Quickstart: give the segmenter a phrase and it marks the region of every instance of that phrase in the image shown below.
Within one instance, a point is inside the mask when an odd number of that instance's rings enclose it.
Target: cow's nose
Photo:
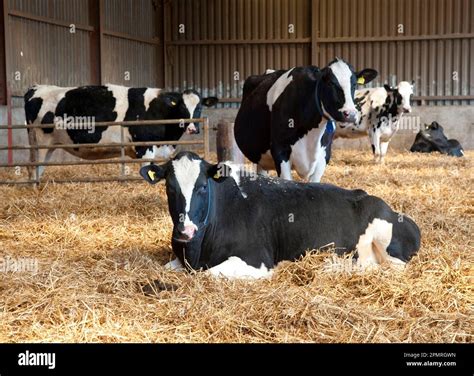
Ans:
[[[196,232],[196,226],[194,225],[185,225],[181,231],[181,233],[187,237],[188,239],[192,239],[194,236]]]
[[[343,112],[344,120],[350,122],[355,122],[357,118],[357,111],[353,110],[344,110]]]
[[[194,123],[190,123],[187,128],[186,131],[187,134],[198,134],[199,132],[198,128],[196,127]]]
[[[411,108],[403,108],[403,112],[406,113],[410,113],[411,112]]]

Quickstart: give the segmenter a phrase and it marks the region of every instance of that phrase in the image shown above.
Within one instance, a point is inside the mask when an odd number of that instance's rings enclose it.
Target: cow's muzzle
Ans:
[[[188,225],[184,226],[179,226],[178,228],[178,232],[177,236],[174,237],[176,241],[183,242],[185,243],[191,241],[194,237],[197,231],[197,227],[194,225]]]
[[[198,134],[200,133],[199,128],[194,123],[190,123],[187,127],[186,129],[186,133],[191,135],[192,134]]]
[[[342,114],[345,122],[355,123],[358,119],[358,112],[355,110],[345,110],[341,112],[343,113]]]

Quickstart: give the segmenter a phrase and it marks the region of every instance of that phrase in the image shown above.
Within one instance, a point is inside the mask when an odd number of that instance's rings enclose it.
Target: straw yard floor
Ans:
[[[334,260],[328,253],[308,255],[299,262],[281,264],[271,280],[252,282],[215,280],[206,276],[164,271],[163,266],[171,257],[170,239],[171,227],[163,184],[153,187],[145,183],[45,184],[38,190],[27,187],[0,187],[0,262],[31,258],[38,261],[38,272],[0,272],[0,342],[257,342],[472,342],[474,332],[473,263],[474,259],[473,226],[474,207],[473,184],[473,151],[461,159],[438,155],[418,155],[390,152],[385,165],[373,165],[368,152],[337,150],[323,180],[349,188],[361,188],[384,199],[396,209],[414,218],[421,228],[423,237],[421,250],[402,272],[386,268],[364,273],[348,270],[344,260]],[[118,166],[47,168],[45,177],[60,179],[86,175],[105,176],[118,170]],[[145,285],[158,279],[170,289],[155,294]],[[1,172],[0,179],[12,178],[14,173]]]

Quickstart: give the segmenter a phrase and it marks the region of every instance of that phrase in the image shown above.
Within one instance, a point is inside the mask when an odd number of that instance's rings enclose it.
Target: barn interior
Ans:
[[[472,342],[472,296],[474,199],[472,195],[474,144],[474,3],[469,0],[262,0],[256,1],[234,0],[0,0],[0,125],[24,125],[23,95],[33,83],[66,86],[110,84],[164,88],[173,92],[193,88],[204,96],[218,96],[220,104],[202,112],[210,123],[209,146],[210,160],[216,161],[216,130],[218,123],[232,123],[238,111],[245,79],[266,70],[309,65],[324,66],[338,55],[359,68],[374,67],[380,74],[368,87],[395,85],[402,80],[415,81],[411,118],[393,138],[385,164],[373,164],[368,138],[334,141],[333,157],[322,180],[349,189],[359,188],[385,199],[394,209],[415,219],[422,231],[422,248],[402,272],[387,267],[364,273],[351,271],[347,259],[334,258],[328,249],[321,253],[312,252],[296,263],[281,263],[270,281],[220,281],[198,273],[188,274],[164,270],[163,265],[173,257],[170,241],[172,224],[167,210],[165,186],[121,181],[58,183],[87,177],[116,179],[121,164],[48,166],[40,186],[0,184],[0,342],[463,342]],[[0,131],[0,183],[28,178],[25,167],[17,165],[29,161],[28,150],[13,150],[11,146],[28,144],[26,129],[4,129]],[[408,151],[420,126],[436,121],[442,124],[447,135],[460,141],[466,153],[462,159],[439,154],[415,154]],[[24,273],[14,273],[6,266],[19,259],[32,262]],[[80,160],[58,149],[50,162],[72,163]],[[200,140],[203,134],[183,136],[185,140]],[[132,164],[129,175],[138,176],[138,164]],[[202,147],[192,147],[203,154]]]

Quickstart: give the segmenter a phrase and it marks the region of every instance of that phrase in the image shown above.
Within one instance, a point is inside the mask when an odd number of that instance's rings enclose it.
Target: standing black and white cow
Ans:
[[[55,128],[29,129],[30,145],[35,143],[52,146],[56,144],[78,144],[78,148],[64,149],[70,153],[84,159],[103,159],[121,156],[120,147],[100,147],[102,143],[121,143],[121,127],[94,126],[96,122],[150,120],[200,118],[202,105],[211,106],[219,102],[215,97],[202,98],[193,90],[187,90],[182,93],[166,92],[156,88],[132,88],[108,84],[103,86],[87,86],[68,88],[46,85],[36,85],[29,89],[25,95],[25,112],[27,124],[55,124]],[[190,134],[199,132],[199,125],[194,123],[186,124],[172,125],[140,126],[124,127],[124,142],[178,140],[185,132]],[[130,147],[125,149],[125,155],[134,158],[169,158],[174,151],[173,145],[159,146]],[[55,149],[39,149],[39,162],[48,162]],[[97,143],[97,148],[80,148],[83,143]],[[33,162],[36,158],[35,153],[32,149],[30,158]],[[43,168],[39,168],[41,176]]]
[[[411,107],[410,100],[413,93],[413,82],[401,81],[395,89],[387,85],[383,87],[361,90],[356,90],[355,97],[355,104],[359,114],[359,119],[355,124],[338,122],[335,134],[335,138],[358,138],[366,136],[368,133],[374,156],[376,162],[382,162],[387,152],[388,146],[391,139],[398,129],[403,114],[411,112]]]
[[[411,219],[393,211],[382,199],[372,196],[361,190],[347,190],[326,184],[308,184],[263,176],[250,175],[231,164],[212,165],[191,152],[182,152],[163,165],[149,165],[141,168],[140,173],[145,180],[152,184],[165,179],[169,211],[174,225],[172,236],[172,249],[177,258],[167,266],[175,268],[185,265],[192,269],[209,269],[212,274],[230,277],[266,277],[273,267],[283,260],[296,260],[308,250],[317,249],[332,243],[341,254],[357,250],[359,267],[363,268],[385,262],[404,265],[418,250],[420,245],[420,232],[417,226]]]
[[[410,149],[411,152],[418,152],[427,153],[438,152],[452,156],[459,157],[464,156],[464,151],[459,141],[452,139],[448,139],[444,133],[443,127],[438,123],[434,121],[429,125],[425,123],[424,129],[420,130],[416,136],[413,144]]]
[[[259,171],[273,169],[284,179],[291,179],[291,168],[295,169],[299,176],[312,182],[319,182],[329,160],[333,133],[335,129],[335,121],[343,121],[356,122],[358,114],[353,101],[356,82],[363,79],[367,84],[378,75],[374,69],[365,69],[356,73],[350,65],[342,60],[336,59],[323,69],[314,66],[293,68],[289,70],[270,71],[266,74],[248,77],[244,84],[242,103],[236,118],[234,131],[236,142],[243,153],[249,160],[258,165]]]

